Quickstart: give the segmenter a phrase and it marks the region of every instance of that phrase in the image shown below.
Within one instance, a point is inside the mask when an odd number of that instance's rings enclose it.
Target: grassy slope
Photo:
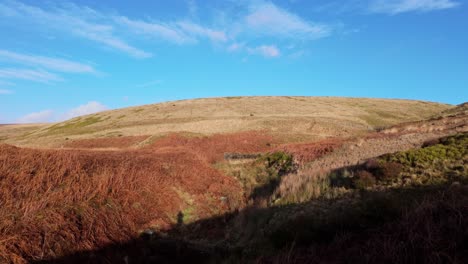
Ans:
[[[302,203],[294,203],[276,206],[259,206],[252,204],[238,213],[230,213],[176,227],[166,233],[158,233],[145,235],[121,245],[111,245],[97,251],[80,252],[58,259],[56,263],[83,263],[88,261],[116,263],[125,258],[132,263],[145,263],[156,260],[165,263],[259,263],[467,263],[468,255],[465,244],[468,233],[465,227],[468,223],[467,154],[468,134],[464,133],[428,142],[426,147],[386,155],[369,161],[362,165],[348,167],[329,175],[328,192],[338,189],[341,194],[331,199],[324,195]],[[278,153],[261,157],[249,164],[245,164],[248,170],[257,169],[251,176],[256,183],[266,184],[290,167],[290,157]],[[408,177],[415,169],[419,171],[415,177]],[[369,177],[374,180],[361,182]],[[398,170],[392,169],[398,163]]]
[[[10,243],[0,245],[0,253],[2,253],[1,246],[8,246],[8,248],[4,248],[2,252],[13,252],[13,255],[6,256],[6,260],[15,255],[18,252],[26,249],[23,248],[11,248],[13,244],[14,247],[24,245],[22,241],[31,240],[32,237],[31,232],[37,235],[34,238],[40,240],[42,234],[47,234],[47,241],[55,241],[60,241],[60,237],[63,232],[64,228],[59,228],[49,229],[53,227],[46,224],[40,224],[43,223],[48,223],[53,222],[55,227],[58,222],[48,217],[66,217],[66,221],[63,222],[65,226],[69,227],[70,232],[66,235],[74,235],[77,233],[73,231],[77,228],[80,229],[79,225],[83,226],[83,220],[84,222],[85,230],[100,230],[100,228],[96,228],[96,225],[92,224],[95,219],[103,220],[102,226],[108,226],[106,220],[113,219],[112,214],[124,216],[125,220],[129,221],[125,223],[114,223],[112,230],[109,228],[105,229],[109,231],[106,236],[97,236],[92,233],[86,233],[91,236],[84,238],[77,238],[77,245],[83,249],[95,249],[97,245],[103,245],[105,239],[118,240],[127,238],[136,235],[138,227],[135,223],[136,219],[142,220],[142,214],[139,213],[140,208],[150,208],[149,211],[143,211],[148,213],[153,212],[152,210],[163,210],[153,213],[164,216],[165,215],[160,213],[168,210],[166,209],[161,209],[161,206],[151,206],[156,204],[146,197],[138,205],[139,196],[141,193],[141,188],[144,186],[148,187],[148,190],[151,190],[150,193],[155,195],[154,198],[156,202],[160,200],[161,197],[169,197],[168,193],[162,194],[162,192],[156,189],[162,186],[174,186],[174,183],[159,184],[159,182],[154,180],[148,181],[156,186],[147,186],[145,179],[148,179],[148,171],[156,174],[161,173],[158,177],[153,177],[160,180],[167,179],[172,179],[176,176],[180,178],[182,188],[187,187],[191,187],[195,182],[200,184],[201,195],[210,194],[205,190],[207,185],[200,182],[200,175],[205,176],[208,174],[204,173],[200,173],[194,172],[193,168],[199,168],[206,165],[207,170],[209,166],[206,164],[217,164],[222,158],[224,153],[228,152],[253,153],[262,152],[275,147],[269,145],[271,139],[267,139],[263,138],[264,134],[258,132],[258,142],[252,139],[256,139],[255,134],[250,134],[246,133],[245,135],[218,135],[208,138],[191,138],[189,139],[177,136],[168,137],[153,143],[153,148],[147,148],[134,151],[129,156],[130,152],[119,151],[114,153],[112,152],[104,152],[98,153],[94,151],[84,152],[79,152],[87,155],[91,159],[84,159],[81,164],[77,158],[63,154],[70,153],[70,155],[75,152],[66,150],[62,151],[44,150],[37,150],[17,149],[11,150],[8,146],[4,146],[6,152],[2,158],[1,158],[4,169],[0,168],[0,174],[9,175],[9,177],[4,178],[2,182],[5,184],[4,192],[0,192],[2,195],[6,195],[4,199],[0,199],[4,201],[8,201],[7,206],[4,206],[4,211],[5,215],[12,215],[11,220],[14,222],[7,222],[3,223],[6,228],[0,228],[2,230],[10,232],[5,235],[0,240],[5,241],[6,238]],[[266,168],[260,167],[259,171],[257,167],[252,168],[252,173],[256,178],[251,182],[246,182],[244,187],[252,187],[247,189],[251,189],[253,195],[245,198],[251,198],[253,205],[258,205],[260,210],[255,209],[252,214],[248,211],[240,213],[237,219],[231,223],[242,229],[241,233],[235,226],[229,225],[227,226],[228,230],[221,231],[226,227],[226,216],[221,216],[221,222],[222,226],[221,230],[213,230],[209,229],[207,230],[216,234],[220,231],[223,238],[226,237],[224,231],[232,238],[230,239],[236,246],[239,242],[241,246],[245,243],[255,245],[257,241],[251,241],[250,237],[257,237],[260,239],[266,239],[272,243],[267,248],[263,248],[267,243],[261,243],[262,247],[257,249],[253,246],[252,249],[259,250],[255,253],[267,253],[272,248],[274,252],[279,249],[285,250],[288,256],[288,251],[291,247],[291,243],[297,247],[307,247],[309,243],[314,243],[315,230],[322,230],[322,223],[313,223],[309,228],[311,232],[306,232],[306,236],[304,238],[305,243],[299,246],[299,241],[295,241],[297,230],[288,230],[283,228],[282,224],[285,223],[290,226],[303,226],[300,221],[297,225],[295,216],[297,216],[295,212],[291,213],[287,210],[283,210],[290,207],[294,209],[295,208],[301,212],[301,215],[303,211],[307,215],[314,215],[318,214],[323,215],[323,219],[325,219],[325,223],[330,223],[327,219],[331,216],[333,221],[333,214],[330,216],[329,211],[317,212],[321,208],[326,208],[330,204],[321,204],[321,201],[325,193],[316,199],[314,198],[308,201],[304,201],[305,204],[301,203],[279,204],[275,206],[262,207],[268,203],[261,203],[261,199],[264,194],[268,195],[273,189],[278,178],[281,173],[271,169],[276,169],[277,165],[286,164],[290,164],[287,162],[282,162],[290,160],[287,156],[282,155],[277,158],[273,156],[269,157],[263,157],[258,160],[256,165],[267,166]],[[457,180],[460,173],[466,175],[466,151],[462,152],[463,159],[457,154],[459,156],[454,156],[448,153],[452,150],[451,146],[461,150],[466,150],[466,133],[464,137],[457,139],[457,142],[447,142],[450,144],[447,148],[443,143],[446,141],[439,141],[434,143],[442,143],[435,147],[431,147],[424,149],[420,152],[409,155],[400,156],[394,155],[387,157],[390,161],[392,157],[399,157],[397,161],[400,161],[404,164],[408,163],[403,158],[410,157],[410,161],[413,162],[413,157],[421,157],[424,164],[429,167],[422,172],[417,172],[425,178],[419,177],[416,180],[411,178],[414,170],[402,171],[407,174],[402,174],[397,177],[393,178],[394,180],[389,181],[388,177],[381,177],[381,175],[373,171],[369,171],[373,176],[363,174],[363,176],[357,172],[363,169],[359,168],[352,174],[359,176],[350,180],[348,178],[349,185],[336,185],[334,182],[333,186],[329,185],[323,190],[333,193],[330,196],[335,198],[338,203],[331,202],[336,205],[337,211],[341,211],[342,205],[351,210],[343,215],[336,215],[340,219],[349,219],[347,213],[348,213],[352,216],[358,213],[354,220],[349,227],[345,226],[341,229],[336,230],[350,232],[352,236],[354,228],[361,228],[363,227],[353,225],[356,223],[360,223],[360,220],[365,220],[368,216],[365,212],[374,212],[369,210],[368,209],[368,200],[361,201],[352,199],[350,200],[341,195],[359,194],[364,191],[369,191],[386,192],[390,190],[395,183],[398,189],[398,186],[403,185],[407,186],[415,184],[419,187],[426,187],[418,185],[420,181],[424,186],[427,182],[429,185],[439,183],[439,172],[445,172],[449,170],[447,175],[441,175],[444,176],[451,175],[450,181]],[[108,116],[102,117],[101,113],[99,116],[94,116],[75,119],[75,122],[69,123],[71,122],[66,123],[64,128],[62,125],[55,125],[51,126],[46,130],[43,129],[42,133],[50,133],[50,139],[71,135],[64,135],[62,130],[80,131],[78,130],[89,127],[98,126],[102,122],[103,124],[113,118]],[[191,220],[182,222],[191,222],[194,212],[191,207],[193,203],[195,205],[203,205],[207,203],[202,201],[192,203],[192,195],[191,197],[179,194],[177,191],[173,196],[177,198],[178,196],[182,201],[184,209],[169,203],[163,203],[166,204],[171,204],[171,210],[182,210],[184,217],[185,217]],[[98,210],[93,207],[95,204],[95,199],[103,200],[102,204],[107,206],[106,199],[110,196],[115,199],[121,207],[114,207],[124,211],[118,211]],[[67,208],[77,208],[80,210],[64,213],[59,210],[63,209],[64,200],[60,199],[63,197],[69,197],[78,202],[65,203]],[[207,221],[203,220],[193,225],[189,224],[186,229],[191,231],[191,226],[196,230],[200,231],[203,235],[207,233],[205,229],[197,227],[199,223],[203,225],[205,223],[210,224],[210,218]],[[430,160],[426,162],[426,158],[431,158],[434,152],[439,157],[443,151],[449,160],[441,162]],[[381,221],[374,222],[370,221],[371,226],[365,225],[364,229],[371,227],[371,228],[375,227],[380,228],[382,224],[386,223],[388,219],[384,217],[383,222]],[[154,159],[156,156],[161,158],[160,163],[153,160],[146,165],[142,166],[141,159],[147,156],[148,154],[148,158]],[[60,248],[55,248],[56,252],[62,252],[59,254],[69,253],[75,250],[70,247],[67,252],[61,251],[63,246],[67,246],[67,243],[58,243]],[[40,255],[44,253],[41,249],[35,248],[38,252],[33,252],[28,256],[35,259],[41,259]],[[355,212],[348,202],[357,202],[361,205],[357,208],[362,208],[362,211]],[[320,149],[324,148],[324,154],[328,155],[326,150],[329,148],[333,148],[334,145],[328,146],[328,144],[317,146],[315,146],[312,150],[320,147]],[[90,171],[88,176],[88,170],[93,168],[101,168],[108,173],[101,174]],[[427,123],[435,124],[433,125],[438,127],[438,122],[447,125],[448,120],[434,120]],[[74,188],[65,188],[61,185],[64,181],[63,179],[69,180],[74,184],[69,184]],[[328,230],[331,232],[327,234],[330,238],[334,238],[336,234],[332,225]],[[397,193],[395,197],[390,191],[388,197],[392,202],[397,201],[392,198],[399,197],[401,196]],[[192,157],[192,158],[185,160],[175,154],[182,153],[186,153],[187,157]],[[350,152],[345,156],[349,160],[351,157],[350,153],[355,153],[359,149],[349,149]],[[257,231],[264,232],[261,230],[270,230],[271,232],[263,234],[260,236],[255,235]],[[164,163],[169,160],[178,166],[166,166]],[[186,182],[188,176],[196,177],[193,181]],[[420,131],[416,131],[410,132],[416,135],[423,134],[422,130]],[[300,252],[294,252],[294,255],[299,258],[303,256]],[[378,242],[381,240],[378,236],[374,238],[367,240],[370,241],[374,240]],[[128,230],[124,237],[120,237],[122,230]],[[164,177],[167,173],[165,170],[175,174],[168,177]],[[462,230],[458,226],[454,226],[452,231]],[[198,161],[192,165],[186,165],[193,158],[194,162]],[[373,202],[374,200],[372,195],[369,204],[374,207]],[[397,210],[397,217],[399,217],[400,211],[407,208],[401,208]],[[383,143],[395,145],[389,140],[381,142]],[[224,195],[219,194],[215,196],[220,196],[219,202],[225,202],[220,198],[225,196]],[[16,216],[17,208],[21,208],[26,211],[20,211]],[[434,199],[438,200],[440,194],[434,194]],[[459,252],[456,247],[453,251],[443,251],[446,252]],[[105,177],[113,174],[120,175],[115,177]],[[357,242],[362,239],[365,240],[368,238],[365,237],[356,239]],[[226,182],[226,187],[232,187],[233,185]],[[210,177],[209,182],[218,182]],[[78,227],[73,224],[76,219],[78,222]],[[141,154],[145,154],[144,156],[134,155],[138,152]],[[74,162],[73,165],[68,165],[67,161]],[[262,146],[262,151],[254,148]],[[222,99],[225,100],[244,100],[242,99]],[[58,171],[59,172],[59,177],[53,174]],[[175,169],[182,165],[179,172]],[[452,130],[443,133],[452,134]],[[121,158],[125,161],[129,159],[128,163],[122,162]],[[127,168],[123,164],[133,165]],[[134,167],[131,167],[138,163],[138,169]],[[435,193],[431,190],[429,190],[429,195]],[[79,136],[90,136],[86,134],[76,135]],[[135,196],[132,195],[128,196],[128,192],[135,194]],[[355,99],[343,99],[344,101],[351,100],[357,100]],[[352,239],[344,244],[352,243]],[[407,136],[400,139],[408,140]],[[272,256],[273,259],[277,257],[281,258],[281,256]],[[410,102],[413,104],[419,105],[420,103]],[[402,227],[402,233],[405,233],[405,229]],[[246,145],[245,148],[241,148],[242,144]],[[45,247],[38,242],[34,245],[40,245]],[[459,181],[464,185],[466,181]],[[459,207],[464,205],[460,201]],[[1,217],[4,219],[11,219],[8,217]],[[177,107],[177,102],[175,106],[170,105],[170,107]],[[356,130],[356,133],[358,133],[363,130]],[[327,184],[331,184],[331,181],[326,181]],[[424,103],[420,106],[422,111]],[[47,209],[46,211],[42,211],[43,207]],[[420,202],[419,197],[415,202]],[[385,205],[381,210],[386,210]],[[299,111],[299,108],[295,108],[295,111]],[[431,210],[432,204],[431,202],[429,206]],[[423,216],[417,219],[425,219]],[[271,221],[269,220],[273,218],[277,220]],[[175,232],[179,232],[181,230],[176,229]],[[201,157],[204,162],[200,163]],[[53,239],[52,235],[58,236]],[[121,116],[120,120],[126,118]],[[65,163],[59,161],[64,159]],[[362,144],[359,150],[363,149]],[[380,149],[382,146],[375,146]],[[53,206],[49,208],[56,203],[57,207]],[[19,255],[26,255],[24,252]],[[330,114],[324,112],[320,114]],[[12,154],[18,152],[16,156]],[[453,163],[453,159],[455,159],[456,163]],[[465,162],[461,164],[454,164],[462,162]],[[426,182],[426,178],[431,179]],[[76,184],[82,184],[81,186],[77,186]],[[366,189],[366,187],[370,187],[372,189]],[[231,192],[238,194],[241,192]],[[451,200],[446,203],[451,204]],[[381,211],[377,211],[378,216]],[[265,221],[268,221],[267,225],[265,225]],[[112,235],[116,235],[118,237],[112,237]],[[254,118],[258,113],[251,117]],[[317,155],[322,153],[320,150]],[[62,154],[60,155],[56,155],[53,153]],[[26,216],[18,218],[18,215],[21,216]],[[53,245],[49,242],[48,246]],[[431,128],[425,128],[431,131]],[[284,171],[288,173],[289,169]],[[63,177],[60,176],[63,171]],[[76,197],[72,195],[78,195],[77,199]],[[47,211],[47,214],[41,213]],[[280,232],[276,234],[275,230]],[[71,244],[76,242],[71,242],[67,240]],[[357,248],[356,250],[361,250],[361,248]],[[248,255],[250,253],[242,252]],[[285,261],[279,261],[280,264]],[[333,98],[336,100],[342,100],[340,99]],[[104,178],[103,182],[99,181]],[[22,207],[21,204],[27,205]],[[337,224],[342,225],[339,221]],[[287,233],[282,232],[284,229]],[[109,115],[109,111],[108,113],[103,115]],[[265,117],[270,119],[273,117]],[[460,166],[464,166],[462,170]],[[117,170],[115,174],[113,170]],[[93,181],[89,181],[92,177]],[[125,178],[125,182],[121,180]],[[371,181],[367,181],[369,177]],[[444,183],[447,181],[443,181],[440,183]],[[75,191],[77,190],[82,190],[79,192]],[[310,238],[308,234],[312,234]],[[339,257],[345,255],[337,255]],[[78,183],[75,182],[78,178]],[[82,210],[83,207],[87,210]],[[298,260],[299,264],[302,261]],[[344,104],[342,101],[340,105]],[[144,111],[142,109],[139,113]],[[384,153],[390,152],[388,150]],[[358,214],[363,213],[362,216]],[[22,237],[18,236],[20,233]],[[466,195],[462,198],[465,199]],[[220,98],[215,100],[221,100]],[[377,105],[375,109],[378,109]],[[347,108],[351,109],[353,108],[349,107]],[[111,158],[115,156],[115,159]],[[103,160],[100,165],[100,161]],[[351,163],[355,165],[355,162]],[[59,165],[63,163],[63,166]],[[116,164],[120,164],[117,167]],[[100,188],[96,188],[97,185]],[[463,192],[459,193],[463,195]],[[388,194],[385,194],[385,198]],[[309,197],[315,197],[314,195]],[[379,209],[378,205],[377,203],[377,208]],[[53,211],[57,209],[59,211]],[[38,214],[35,212],[41,212]],[[49,213],[51,212],[57,212],[55,213]],[[283,217],[287,217],[284,220]],[[405,223],[401,224],[405,226]],[[16,241],[16,244],[12,243]],[[45,194],[41,192],[46,192]],[[288,223],[293,223],[292,225]],[[114,113],[115,111],[110,112]],[[384,133],[383,134],[390,136]],[[370,178],[374,177],[374,179]]]
[[[3,125],[0,125],[0,143],[9,139],[15,138],[15,140],[19,140],[29,135],[33,132],[45,127],[49,125],[47,124],[7,124]]]
[[[468,258],[463,244],[468,234],[463,228],[466,224],[468,214],[466,185],[468,178],[467,152],[468,134],[464,133],[430,142],[430,146],[385,155],[375,159],[368,160],[365,164],[343,168],[328,175],[326,193],[303,203],[293,203],[274,206],[251,207],[226,225],[221,226],[228,235],[220,236],[221,240],[229,236],[228,244],[241,253],[229,253],[231,263],[409,263],[461,263]],[[197,239],[205,236],[203,230],[195,234],[187,233]],[[252,173],[257,183],[260,173]],[[269,180],[272,174],[265,174],[264,180]],[[260,162],[256,166],[261,169],[264,163]],[[189,227],[189,231],[196,232],[196,228]],[[192,226],[204,225],[199,223]]]
[[[418,101],[378,99],[324,97],[226,97],[177,101],[113,110],[73,119],[41,128],[14,136],[5,135],[4,129],[0,128],[0,137],[6,143],[27,146],[35,146],[58,147],[64,144],[66,139],[145,135],[162,135],[172,132],[185,132],[199,134],[225,133],[254,130],[266,130],[289,141],[299,141],[305,139],[317,139],[332,136],[346,136],[359,134],[370,129],[404,122],[424,119],[453,107],[442,104]]]

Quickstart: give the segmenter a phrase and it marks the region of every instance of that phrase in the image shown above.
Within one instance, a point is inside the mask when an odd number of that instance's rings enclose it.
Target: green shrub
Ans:
[[[267,168],[268,168],[274,171],[279,175],[283,175],[294,170],[294,164],[292,155],[288,154],[284,152],[276,152],[268,154],[267,154],[261,158],[266,164]]]

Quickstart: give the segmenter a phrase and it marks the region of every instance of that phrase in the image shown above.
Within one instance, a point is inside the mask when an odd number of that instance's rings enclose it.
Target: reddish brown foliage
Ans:
[[[124,137],[98,138],[92,139],[86,139],[74,140],[69,142],[65,144],[65,147],[76,148],[128,148],[143,141],[150,136],[126,136]]]
[[[252,153],[264,152],[271,149],[270,145],[274,142],[274,138],[267,134],[259,132],[241,132],[243,133],[227,134],[218,134],[208,137],[186,137],[176,134],[170,135],[155,142],[150,148],[156,150],[173,149],[177,148],[186,150],[196,154],[210,163],[213,163],[222,160],[225,152]]]
[[[166,229],[175,223],[179,212],[184,212],[192,217],[205,218],[220,214],[243,206],[242,189],[237,181],[212,168],[211,163],[221,161],[225,152],[254,153],[276,150],[270,145],[276,143],[272,137],[260,132],[244,132],[242,133],[187,138],[180,135],[171,135],[161,139],[144,149],[137,150],[105,151],[41,150],[25,149],[4,145],[0,146],[0,261],[22,263],[26,261],[57,257],[83,250],[94,250],[107,244],[128,240],[138,235],[138,231],[144,228]],[[280,147],[296,155],[304,162],[332,151],[339,142],[331,141],[323,143],[285,145]],[[125,147],[145,138],[123,137],[110,139],[85,140],[70,143],[70,147],[80,148]]]
[[[139,229],[149,227],[164,229],[174,223],[177,213],[190,207],[192,217],[209,217],[242,205],[241,188],[235,180],[223,175],[197,156],[182,149],[176,150],[103,152],[59,150],[42,150],[22,149],[4,145],[0,149],[0,262],[22,263],[28,260],[56,257],[81,250],[95,249],[110,243],[127,240],[136,236]]]
[[[305,143],[289,144],[281,146],[274,150],[283,151],[292,154],[298,163],[303,164],[312,161],[333,151],[342,145],[344,141],[341,139],[329,139],[321,141],[312,143]]]

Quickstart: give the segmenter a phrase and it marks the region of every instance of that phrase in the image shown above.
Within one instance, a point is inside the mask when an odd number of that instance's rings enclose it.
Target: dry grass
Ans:
[[[54,258],[82,250],[94,250],[107,244],[126,241],[138,236],[138,232],[146,228],[161,230],[168,229],[177,224],[178,214],[182,213],[184,223],[221,214],[244,207],[245,202],[242,187],[238,181],[213,168],[213,163],[221,161],[225,152],[257,153],[272,149],[273,138],[258,132],[245,132],[236,134],[216,135],[209,137],[185,137],[177,134],[161,138],[141,149],[112,151],[74,150],[45,150],[21,148],[0,144],[0,262],[24,263],[25,261]],[[123,138],[78,141],[76,147],[116,146],[121,148],[129,142],[143,140],[143,138]]]
[[[0,125],[0,143],[9,139],[14,138],[17,140],[20,140],[28,136],[34,132],[44,127],[48,126],[48,124],[10,124],[6,125]]]
[[[327,139],[316,142],[310,143],[300,143],[284,144],[275,148],[275,151],[283,151],[290,154],[294,156],[294,159],[297,164],[302,165],[315,160],[332,152],[346,142],[342,139],[331,139]]]
[[[81,250],[95,249],[110,243],[120,242],[136,237],[142,228],[166,229],[176,224],[178,212],[184,214],[184,222],[217,215],[243,206],[242,189],[238,182],[214,169],[207,161],[219,155],[207,155],[209,151],[196,153],[193,148],[178,147],[174,145],[161,148],[132,151],[99,152],[89,151],[53,150],[39,150],[25,149],[2,145],[0,151],[0,262],[23,263],[27,260],[34,260],[57,257]],[[218,141],[203,140],[201,143],[208,146]],[[241,149],[245,145],[242,141],[235,145]],[[222,153],[225,149],[214,149]],[[226,142],[235,142],[226,138]]]
[[[284,248],[280,252],[276,251],[273,257],[260,257],[256,263],[435,263],[466,263],[468,259],[465,245],[468,234],[466,227],[468,223],[468,191],[466,186],[454,188],[422,191],[414,190],[398,191],[393,194],[369,194],[367,201],[363,200],[356,204],[334,211],[328,211],[325,218],[316,215],[295,219],[279,231],[295,233],[290,230],[298,230],[297,236],[287,241],[290,246]],[[288,237],[283,235],[281,239]]]
[[[375,128],[404,122],[424,119],[451,108],[453,106],[418,101],[379,99],[324,97],[238,97],[234,98],[213,98],[178,101],[114,110],[77,118],[39,129],[26,137],[15,137],[9,136],[5,143],[36,147],[59,147],[66,143],[64,138],[77,139],[104,137],[118,133],[127,136],[160,135],[176,132],[186,132],[207,135],[218,133],[230,133],[243,131],[264,130],[281,137],[288,142],[321,139],[332,136],[339,137],[359,134]]]
[[[159,150],[169,149],[169,150],[182,148],[193,153],[195,153],[208,162],[213,163],[221,161],[224,157],[224,153],[254,153],[265,152],[272,149],[272,145],[278,141],[265,133],[248,131],[246,132],[227,134],[217,134],[207,137],[208,136],[198,137],[187,137],[177,134],[172,134],[155,141],[152,145],[148,146],[148,148]]]
[[[281,198],[281,203],[302,202],[306,201],[329,192],[326,187],[329,185],[326,175],[336,169],[355,165],[363,162],[368,159],[380,156],[387,153],[393,153],[408,150],[422,145],[429,140],[459,133],[464,133],[468,132],[468,115],[443,118],[423,122],[411,123],[404,125],[399,125],[393,128],[359,138],[342,141],[343,144],[330,154],[319,158],[310,162],[303,167],[296,173],[285,176],[277,190],[277,196]]]
[[[364,158],[411,147],[433,137],[432,130],[406,137],[389,134],[369,138],[369,142],[359,142],[332,138],[320,143],[294,144],[281,144],[285,142],[334,137],[347,137],[363,133],[376,127],[423,119],[450,108],[446,105],[414,101],[369,99],[294,97],[243,97],[239,98],[218,98],[180,101],[104,112],[48,126],[0,127],[0,140],[18,145],[38,147],[117,148],[119,151],[66,150],[46,150],[19,148],[0,144],[0,262],[24,263],[31,260],[51,259],[82,250],[94,250],[109,244],[126,241],[136,237],[141,230],[147,228],[165,230],[177,224],[179,213],[183,214],[183,221],[190,222],[219,215],[241,208],[245,205],[244,190],[239,182],[215,169],[213,165],[222,160],[225,153],[255,153],[279,150],[294,154],[298,163],[314,162],[316,168],[305,168],[296,174],[287,175],[275,193],[287,202],[298,202],[321,196],[329,184],[323,173],[336,166],[345,166]],[[453,133],[441,129],[440,133]],[[133,150],[124,148],[139,146]]]
[[[64,147],[71,148],[101,149],[106,148],[120,148],[118,149],[134,147],[140,143],[148,139],[150,136],[127,136],[125,137],[119,137],[97,138],[87,139],[73,140],[64,144]]]

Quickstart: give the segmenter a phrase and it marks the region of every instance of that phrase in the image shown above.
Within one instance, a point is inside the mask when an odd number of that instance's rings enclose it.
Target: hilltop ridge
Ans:
[[[168,102],[112,110],[75,118],[50,125],[33,126],[13,135],[7,133],[16,126],[0,127],[0,139],[9,144],[34,147],[59,147],[64,145],[68,140],[130,136],[161,136],[173,133],[183,133],[197,136],[221,133],[233,133],[245,131],[264,131],[288,141],[316,140],[331,137],[340,137],[360,134],[377,128],[394,125],[399,123],[425,119],[455,107],[450,105],[429,102],[408,100],[334,97],[302,97],[280,96],[260,97],[230,97],[197,99]]]

